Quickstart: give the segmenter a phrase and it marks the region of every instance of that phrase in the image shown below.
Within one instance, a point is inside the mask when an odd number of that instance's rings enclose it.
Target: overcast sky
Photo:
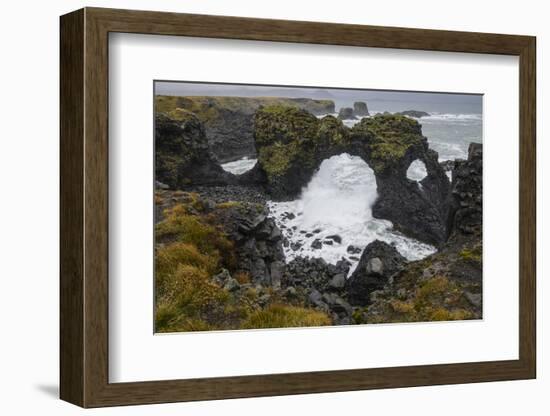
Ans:
[[[368,90],[356,90],[331,88],[264,86],[256,85],[222,84],[155,81],[155,94],[160,95],[193,96],[227,96],[250,97],[267,96],[297,98],[329,99],[335,101],[336,107],[352,105],[354,101],[365,101],[370,104],[369,108],[384,106],[383,102],[388,102],[388,111],[392,111],[397,103],[402,103],[403,110],[414,105],[414,109],[428,111],[441,106],[448,108],[457,108],[459,112],[468,112],[481,113],[482,103],[482,94],[458,94]]]

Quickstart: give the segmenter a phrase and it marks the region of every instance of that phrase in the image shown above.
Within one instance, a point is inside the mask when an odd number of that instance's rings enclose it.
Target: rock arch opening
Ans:
[[[321,258],[334,265],[343,260],[351,262],[350,274],[354,269],[365,246],[377,239],[396,244],[399,251],[408,259],[417,259],[433,252],[435,248],[394,232],[391,221],[374,218],[372,214],[372,208],[378,198],[377,183],[374,170],[359,156],[354,156],[348,153],[342,153],[325,159],[320,163],[319,167],[296,200],[277,202],[271,200],[268,204],[270,213],[283,233],[284,239],[284,249],[286,260],[290,261],[298,257]]]
[[[406,175],[408,179],[419,182],[420,183],[428,174],[428,172],[425,163],[419,159],[416,159],[410,164],[407,170]]]

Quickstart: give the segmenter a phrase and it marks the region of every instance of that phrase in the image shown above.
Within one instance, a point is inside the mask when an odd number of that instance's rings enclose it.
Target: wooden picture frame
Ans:
[[[61,63],[61,173],[60,364],[60,395],[62,399],[83,407],[93,407],[313,393],[536,378],[536,278],[535,274],[536,230],[536,155],[535,146],[536,113],[535,65],[536,41],[534,37],[522,36],[305,22],[93,8],[84,8],[61,17]],[[108,36],[110,32],[339,45],[509,55],[519,56],[520,183],[519,324],[519,359],[515,360],[281,374],[126,383],[109,383],[108,372]]]

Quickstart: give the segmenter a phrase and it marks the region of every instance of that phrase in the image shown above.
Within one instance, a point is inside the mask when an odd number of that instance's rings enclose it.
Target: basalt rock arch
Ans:
[[[323,160],[335,155],[345,153],[362,158],[375,172],[379,196],[373,207],[373,216],[390,220],[398,230],[411,237],[439,246],[447,239],[448,227],[450,182],[438,162],[438,154],[430,148],[418,122],[405,116],[385,114],[363,119],[352,128],[346,128],[338,118],[330,116],[319,119],[306,111],[286,106],[267,106],[256,111],[254,137],[258,156],[257,175],[264,177],[266,189],[275,200],[286,200],[298,197],[302,189],[311,179]],[[406,171],[414,160],[421,160],[426,165],[427,175],[420,183],[407,178]]]
[[[274,200],[288,200],[297,198],[325,159],[344,153],[361,157],[374,171],[377,183],[378,197],[372,209],[374,217],[391,220],[395,228],[407,235],[437,246],[446,241],[448,233],[450,198],[449,193],[450,183],[443,169],[438,162],[438,154],[430,148],[417,121],[405,116],[386,114],[362,119],[352,128],[348,128],[332,115],[320,119],[308,112],[295,106],[279,105],[259,107],[254,116],[254,140],[259,161],[253,169],[241,175],[236,176],[224,171],[211,154],[204,127],[195,114],[181,109],[175,114],[157,113],[155,123],[156,147],[156,179],[175,189],[183,189],[187,186],[200,185],[262,185]],[[427,175],[420,183],[407,178],[406,173],[411,163],[418,159],[426,165]]]

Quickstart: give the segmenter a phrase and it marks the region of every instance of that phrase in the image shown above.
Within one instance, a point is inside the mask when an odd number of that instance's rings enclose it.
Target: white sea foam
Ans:
[[[424,163],[418,159],[415,159],[409,166],[406,173],[407,178],[411,180],[420,181],[426,177],[428,173],[426,167]]]
[[[361,158],[343,154],[323,161],[318,171],[297,200],[286,202],[268,202],[270,213],[288,241],[288,245],[284,248],[286,260],[290,261],[298,256],[322,258],[333,265],[344,257],[353,264],[351,272],[356,266],[360,253],[348,253],[347,248],[352,245],[361,251],[371,242],[377,239],[395,245],[398,251],[409,260],[417,260],[435,252],[435,248],[394,231],[391,222],[373,218],[371,208],[377,197],[377,190],[374,172]],[[318,238],[322,243],[322,248],[314,249],[311,244]],[[341,243],[327,237],[339,236]]]
[[[254,167],[258,159],[244,157],[238,160],[222,164],[221,163],[221,167],[226,171],[234,174],[239,175],[248,171]]]
[[[482,121],[482,114],[462,114],[440,113],[430,113],[430,116],[425,116],[420,119],[424,121],[431,120],[438,120],[459,121]]]

